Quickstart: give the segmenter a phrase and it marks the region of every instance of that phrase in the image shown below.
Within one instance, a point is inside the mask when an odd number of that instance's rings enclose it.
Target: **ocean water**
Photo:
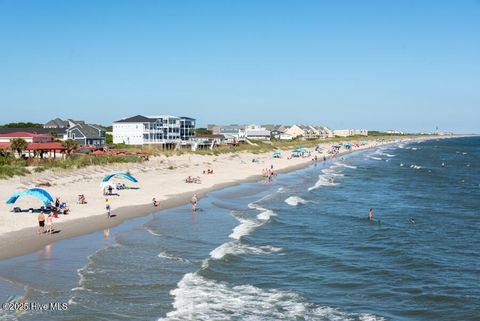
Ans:
[[[36,253],[0,262],[0,300],[24,297],[31,302],[68,302],[68,311],[26,312],[0,312],[0,320],[309,320],[480,320],[480,139],[480,137],[435,140],[387,146],[353,154],[278,177],[273,183],[260,182],[244,184],[212,193],[200,201],[200,210],[194,215],[187,205],[130,221],[106,232],[99,232],[56,243]],[[374,221],[370,223],[366,215],[371,207],[374,211]]]

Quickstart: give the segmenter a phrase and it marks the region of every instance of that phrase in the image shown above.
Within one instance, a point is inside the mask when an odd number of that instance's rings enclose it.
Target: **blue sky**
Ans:
[[[397,129],[412,131],[432,131],[438,125],[441,130],[461,132],[480,132],[480,1],[469,0],[449,1],[332,1],[259,1],[120,1],[46,1],[0,0],[0,107],[3,111],[0,122],[23,121],[43,122],[55,117],[81,119],[106,125],[117,119],[137,114],[170,114],[196,117],[200,125],[211,123],[298,123],[322,124],[335,128]]]

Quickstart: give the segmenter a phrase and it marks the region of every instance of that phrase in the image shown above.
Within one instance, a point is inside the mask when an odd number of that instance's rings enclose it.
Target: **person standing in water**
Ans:
[[[192,211],[195,212],[196,210],[196,209],[198,202],[197,196],[198,195],[194,194],[191,200],[192,207]]]
[[[112,217],[111,216],[111,206],[110,201],[107,197],[106,202],[107,219],[108,218]]]
[[[373,221],[373,210],[374,209],[370,208],[368,215],[370,221]]]

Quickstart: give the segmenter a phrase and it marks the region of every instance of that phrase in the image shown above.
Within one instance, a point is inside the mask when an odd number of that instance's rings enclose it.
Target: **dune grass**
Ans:
[[[13,165],[0,165],[0,179],[6,179],[10,178],[14,176],[24,176],[28,174],[30,174],[30,172],[25,166]]]

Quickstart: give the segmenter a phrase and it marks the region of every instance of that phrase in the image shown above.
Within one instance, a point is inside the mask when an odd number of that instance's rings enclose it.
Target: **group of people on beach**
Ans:
[[[268,182],[271,182],[276,174],[275,173],[273,169],[273,165],[272,164],[270,168],[264,168],[262,171],[262,176],[268,180]]]
[[[48,214],[46,217],[43,211],[41,211],[38,216],[38,224],[39,222],[38,234],[43,234],[47,233],[48,234],[52,234],[53,230],[53,213]],[[46,232],[45,230],[45,224],[47,228]]]

